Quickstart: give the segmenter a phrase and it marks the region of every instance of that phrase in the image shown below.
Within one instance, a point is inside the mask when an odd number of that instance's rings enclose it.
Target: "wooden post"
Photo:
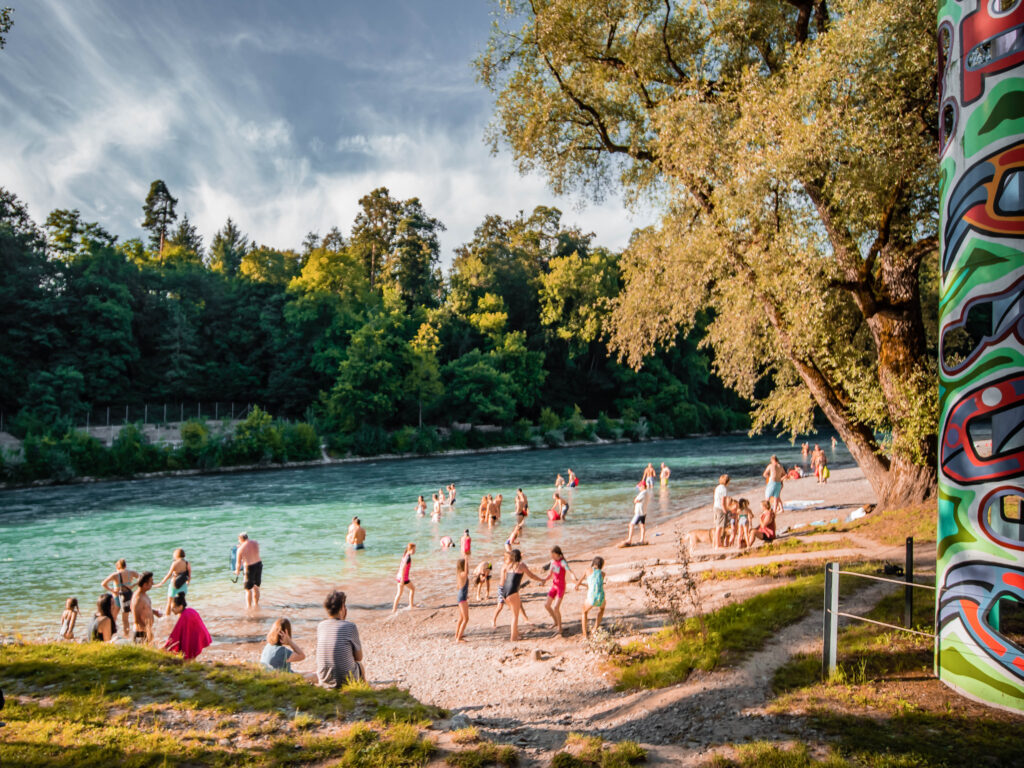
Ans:
[[[839,566],[838,562],[828,562],[825,567],[823,628],[822,678],[827,680],[836,673],[837,662],[838,606]]]

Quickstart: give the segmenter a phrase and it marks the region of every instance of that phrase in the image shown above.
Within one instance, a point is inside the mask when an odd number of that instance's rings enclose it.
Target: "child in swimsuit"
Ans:
[[[486,599],[489,599],[492,572],[493,568],[492,563],[488,562],[482,562],[477,567],[475,573],[476,595],[476,600],[482,600],[481,593],[482,589],[486,587]]]
[[[588,587],[587,597],[582,612],[582,632],[584,639],[588,639],[588,613],[596,607],[598,611],[593,629],[595,630],[599,627],[605,608],[604,579],[603,567],[604,561],[602,557],[596,556],[591,563],[591,569],[585,577]],[[577,579],[576,590],[582,585],[584,579]]]
[[[740,498],[738,504],[737,547],[744,548],[751,546],[753,538],[751,534],[749,523],[752,513],[749,507],[748,499]]]
[[[458,559],[457,566],[457,607],[458,613],[455,642],[464,642],[464,632],[469,620],[468,597],[469,586],[468,565],[468,556]]]
[[[559,546],[553,546],[551,550],[551,561],[549,569],[549,577],[552,581],[552,585],[548,593],[545,608],[552,617],[556,628],[557,636],[562,636],[562,619],[560,611],[560,606],[563,600],[566,589],[566,574],[570,572],[575,580],[576,576],[571,570]]]
[[[79,613],[79,608],[77,598],[72,597],[67,599],[65,609],[62,614],[59,635],[59,639],[66,640],[74,640],[74,629]]]
[[[468,529],[465,529],[461,541],[461,547],[463,555],[467,557],[471,554],[471,538]]]
[[[410,592],[409,603],[409,609],[414,608],[414,596],[415,588],[410,578],[412,556],[415,552],[417,546],[413,543],[409,543],[406,548],[396,576],[397,588],[392,613],[396,612],[399,601],[405,588],[408,587]]]
[[[506,578],[503,585],[505,602],[509,605],[512,612],[512,618],[510,634],[510,641],[514,642],[520,640],[518,632],[518,623],[520,613],[526,618],[525,613],[522,609],[522,603],[519,591],[524,576],[541,583],[547,579],[534,574],[522,560],[522,555],[519,549],[513,549],[510,554],[509,566],[506,571]]]

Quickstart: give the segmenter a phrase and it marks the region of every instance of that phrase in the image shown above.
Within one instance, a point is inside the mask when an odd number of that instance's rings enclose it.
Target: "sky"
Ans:
[[[161,178],[208,243],[230,215],[256,243],[297,250],[307,231],[324,233],[336,224],[347,236],[361,196],[382,185],[398,198],[419,197],[427,211],[447,225],[441,239],[443,263],[450,264],[453,249],[467,241],[487,213],[510,217],[544,203],[562,209],[564,221],[596,234],[597,243],[620,250],[634,228],[649,223],[650,213],[631,214],[614,195],[597,204],[578,197],[554,197],[541,175],[519,176],[507,148],[492,156],[483,136],[493,110],[493,96],[476,81],[471,61],[486,46],[494,6],[486,0],[375,0],[371,2],[279,2],[174,0],[170,2],[7,0],[14,8],[14,26],[0,55],[0,185],[20,196],[40,224],[53,208],[74,208],[124,239],[141,235],[142,204],[152,180]]]

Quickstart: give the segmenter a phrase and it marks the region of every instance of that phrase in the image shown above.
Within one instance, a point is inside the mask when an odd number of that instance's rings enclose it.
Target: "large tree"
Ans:
[[[622,261],[624,282],[610,325],[613,347],[637,367],[656,344],[673,341],[703,307],[713,309],[706,342],[715,348],[715,368],[725,382],[756,402],[755,428],[781,425],[793,431],[810,428],[815,404],[829,418],[885,505],[923,498],[934,489],[936,399],[934,353],[926,336],[921,297],[921,264],[937,251],[934,8],[911,0],[721,0],[704,4],[662,0],[532,0],[509,3],[477,65],[482,81],[498,95],[493,142],[507,142],[521,171],[544,170],[556,191],[585,190],[600,195],[619,185],[632,200],[646,195],[664,210],[660,224],[637,234]],[[768,377],[774,384],[766,397],[754,386]]]
[[[151,244],[162,254],[165,240],[172,224],[177,218],[175,207],[178,201],[170,193],[164,181],[158,179],[152,182],[143,206],[144,219],[141,226],[151,232]]]

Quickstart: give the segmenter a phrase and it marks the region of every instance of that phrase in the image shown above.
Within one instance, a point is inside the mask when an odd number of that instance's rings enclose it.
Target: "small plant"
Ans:
[[[478,728],[474,726],[470,726],[465,728],[457,729],[451,733],[451,738],[454,743],[459,744],[469,744],[479,742],[481,739]]]
[[[570,733],[567,737],[564,750],[555,754],[551,763],[552,768],[626,768],[646,760],[647,752],[635,742],[626,741],[606,746],[600,738],[577,733]]]
[[[677,560],[682,572],[676,577],[657,577],[644,574],[641,578],[641,584],[644,590],[649,611],[653,613],[667,613],[671,625],[679,628],[683,624],[690,613],[698,617],[702,635],[707,638],[707,626],[704,618],[703,599],[700,576],[691,571],[692,556],[687,539],[681,528],[675,529]]]
[[[497,745],[489,741],[478,741],[473,748],[453,753],[446,758],[446,763],[457,768],[484,768],[484,766],[502,766],[506,768],[512,768],[518,764],[518,755],[514,747],[507,745]]]
[[[296,711],[296,713],[292,719],[291,726],[297,730],[303,730],[311,728],[320,723],[320,720],[314,716],[308,713],[304,713],[300,711]]]

